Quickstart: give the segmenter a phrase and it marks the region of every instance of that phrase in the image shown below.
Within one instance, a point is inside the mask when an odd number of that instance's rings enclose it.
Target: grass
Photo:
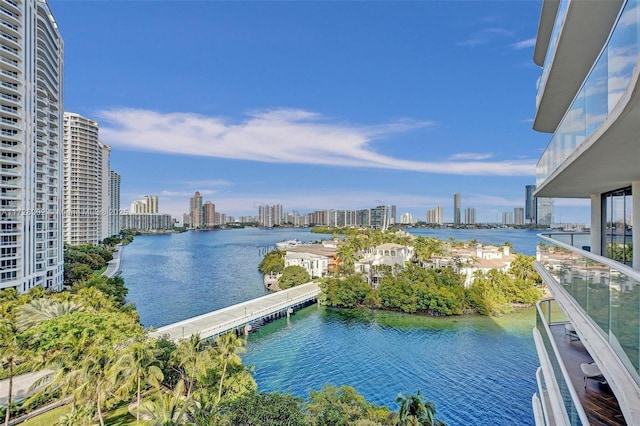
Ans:
[[[65,405],[33,418],[21,424],[23,426],[51,426],[56,425],[61,416],[68,414],[71,410],[71,405]],[[125,426],[136,425],[136,421],[135,417],[129,413],[127,404],[124,404],[110,411],[105,414],[105,425],[112,426]],[[142,421],[138,425],[144,425],[149,423]]]
[[[51,426],[56,424],[60,418],[62,416],[69,413],[71,410],[71,405],[66,405],[54,409],[24,422],[20,425],[25,426]]]
[[[98,275],[98,276],[105,272],[108,266],[106,266],[98,270],[93,272],[94,275]]]

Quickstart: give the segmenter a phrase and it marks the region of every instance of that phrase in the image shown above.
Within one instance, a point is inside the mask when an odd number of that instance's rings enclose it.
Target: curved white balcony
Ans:
[[[638,84],[638,70],[634,70],[640,51],[640,25],[639,0],[627,0],[607,43],[566,113],[537,165],[537,197],[588,197],[592,194],[628,185],[630,176],[637,170],[637,160],[640,156],[640,145],[634,141],[640,132],[639,108],[640,88]],[[614,165],[616,167],[601,167],[602,163]],[[588,4],[603,2],[582,2]]]

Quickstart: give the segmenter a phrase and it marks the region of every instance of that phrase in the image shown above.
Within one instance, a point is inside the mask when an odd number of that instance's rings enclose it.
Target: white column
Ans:
[[[633,257],[632,262],[634,269],[640,269],[640,181],[632,181],[632,231]]]
[[[602,239],[602,199],[600,194],[592,194],[591,197],[591,252],[598,255],[601,255]]]

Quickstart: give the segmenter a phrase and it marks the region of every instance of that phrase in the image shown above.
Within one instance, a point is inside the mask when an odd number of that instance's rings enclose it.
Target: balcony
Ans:
[[[537,197],[580,197],[587,198],[594,193],[602,193],[628,184],[629,169],[635,170],[636,162],[624,160],[630,156],[638,158],[640,148],[630,141],[630,137],[640,131],[640,125],[635,117],[639,110],[640,89],[638,85],[638,73],[634,71],[640,49],[640,18],[637,13],[640,0],[627,0],[606,43],[556,129],[555,133],[537,165]],[[607,168],[607,174],[597,167],[603,163],[617,162],[615,170]],[[569,2],[586,6],[610,2]],[[564,56],[575,58],[574,51]],[[583,21],[580,26],[587,28]]]
[[[628,424],[640,424],[640,272],[614,261],[574,246],[583,246],[588,237],[584,234],[564,234],[564,241],[539,235],[544,242],[538,245],[537,260],[534,265],[556,300],[561,319],[554,319],[550,308],[543,314],[539,305],[539,322],[537,329],[536,345],[546,347],[549,354],[554,325],[570,320],[581,340],[572,346],[584,345],[584,349],[601,370],[618,402],[621,411]],[[570,370],[569,363],[565,362],[566,367],[558,367],[559,363],[553,366],[554,371]],[[559,358],[561,344],[552,351]],[[567,383],[571,381],[565,377]]]
[[[596,425],[600,424],[615,425],[626,425],[624,418],[616,398],[608,384],[598,381],[588,380],[585,387],[584,377],[580,367],[581,363],[591,363],[593,359],[579,339],[567,333],[565,327],[569,322],[553,299],[546,299],[537,304],[536,330],[539,334],[536,340],[538,350],[544,353],[553,369],[552,377],[544,376],[538,380],[541,385],[540,394],[545,396],[547,417],[553,417],[553,406],[559,409],[557,415],[562,418],[566,416],[565,422],[572,425]],[[551,389],[555,389],[560,398],[554,403],[550,403],[554,393]],[[549,383],[554,380],[553,384]]]

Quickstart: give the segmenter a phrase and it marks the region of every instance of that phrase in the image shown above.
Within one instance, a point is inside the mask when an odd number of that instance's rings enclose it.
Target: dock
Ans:
[[[229,332],[248,333],[255,325],[270,321],[288,315],[301,308],[317,301],[320,289],[317,283],[311,282],[224,308],[158,328],[150,333],[151,337],[159,338],[166,335],[170,340],[175,341],[186,339],[195,334],[199,334],[202,339],[211,339]]]

